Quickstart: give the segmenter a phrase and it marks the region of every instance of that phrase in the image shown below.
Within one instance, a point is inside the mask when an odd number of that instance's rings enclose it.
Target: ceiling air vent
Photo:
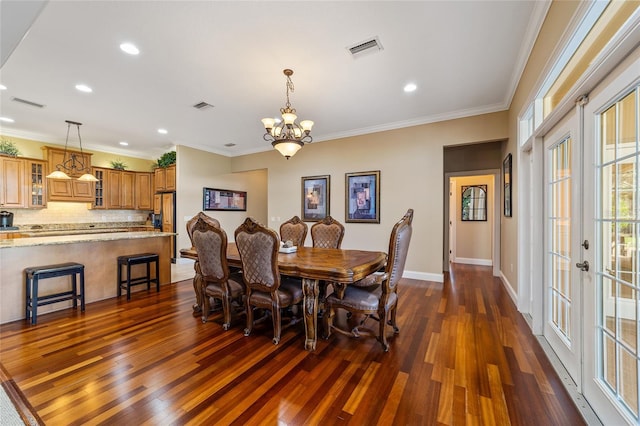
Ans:
[[[203,110],[206,109],[211,108],[214,106],[204,101],[201,101],[201,102],[195,104],[193,107],[199,110]]]
[[[367,52],[368,53],[372,53],[377,52],[383,49],[383,48],[378,38],[379,37],[376,37],[360,42],[352,46],[347,48],[354,57],[358,56],[363,53]]]
[[[45,105],[34,102],[19,98],[15,97],[12,97],[12,100],[16,102],[22,103],[27,105],[36,107],[40,108],[44,108],[46,106]]]

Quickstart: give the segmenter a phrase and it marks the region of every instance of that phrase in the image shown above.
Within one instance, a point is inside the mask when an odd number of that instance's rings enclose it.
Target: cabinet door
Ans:
[[[161,194],[155,194],[154,197],[154,203],[153,208],[154,214],[160,214],[162,210],[162,199]]]
[[[95,199],[94,197],[93,182],[87,181],[83,181],[72,179],[71,182],[73,200],[92,203]]]
[[[27,202],[29,208],[42,208],[46,207],[46,200],[47,182],[46,175],[47,173],[45,161],[31,160],[26,160],[26,162]]]
[[[174,209],[173,194],[168,193],[166,194],[162,194],[162,217],[163,231],[166,227],[172,230],[164,232],[173,232]]]
[[[100,168],[93,168],[93,175],[99,180],[95,184],[95,193],[93,207],[95,209],[106,209],[106,188],[106,176],[107,170]]]
[[[126,209],[135,209],[135,199],[134,195],[135,185],[135,172],[121,172],[121,186],[120,190],[121,202],[121,208]]]
[[[152,173],[139,172],[135,174],[135,208],[141,210],[152,210],[154,206],[153,207],[152,200]]]
[[[107,173],[106,186],[107,208],[112,209],[117,209],[122,207],[121,198],[122,172],[114,170],[108,170]]]
[[[166,189],[166,169],[162,168],[156,168],[154,172],[154,176],[155,188],[156,191],[165,191]]]
[[[173,165],[166,169],[165,176],[165,190],[168,191],[175,191],[176,189],[176,167],[177,166]]]
[[[2,157],[0,160],[0,173],[1,179],[0,186],[1,190],[0,195],[0,206],[8,208],[22,208],[26,207],[25,196],[25,160],[11,157]]]

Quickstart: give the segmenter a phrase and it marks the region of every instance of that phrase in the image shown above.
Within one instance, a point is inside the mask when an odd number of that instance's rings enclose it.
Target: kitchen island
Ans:
[[[169,284],[171,280],[171,238],[173,233],[143,231],[141,232],[117,232],[0,239],[0,291],[2,295],[0,299],[0,324],[25,318],[25,286],[24,269],[28,267],[70,262],[77,262],[85,265],[85,303],[116,297],[117,291],[117,256],[148,252],[158,253],[160,262],[160,285]],[[64,291],[70,287],[69,277],[59,277],[42,281],[43,294]],[[71,307],[71,301],[38,307],[38,316],[44,313]],[[144,265],[135,265],[142,268],[133,270],[132,274],[143,274]],[[147,290],[145,285],[135,287],[134,291]],[[41,319],[45,324],[46,316]]]

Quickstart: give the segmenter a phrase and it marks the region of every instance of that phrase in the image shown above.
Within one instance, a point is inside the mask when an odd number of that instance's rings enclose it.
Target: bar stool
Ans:
[[[25,268],[26,286],[26,293],[25,316],[28,321],[31,315],[31,322],[34,326],[37,322],[37,307],[40,306],[69,300],[73,300],[73,308],[77,309],[77,301],[80,300],[81,307],[81,311],[85,312],[84,279],[84,264],[71,262],[69,263],[32,267]],[[43,296],[39,296],[39,281],[43,279],[64,276],[72,276],[72,286],[71,290],[56,293]],[[80,287],[78,292],[76,275],[80,275]]]
[[[155,281],[157,293],[160,289],[159,274],[159,258],[158,254],[150,253],[143,253],[141,254],[125,255],[117,257],[118,267],[118,271],[117,276],[118,280],[117,287],[117,296],[120,297],[122,288],[127,290],[127,300],[130,300],[130,292],[131,286],[147,283],[147,290],[150,290],[150,283]],[[135,278],[131,278],[131,266],[137,264],[146,264],[146,274],[147,275]],[[155,262],[155,278],[151,278],[151,271],[150,267],[152,262]],[[122,279],[122,266],[126,266],[126,278]]]

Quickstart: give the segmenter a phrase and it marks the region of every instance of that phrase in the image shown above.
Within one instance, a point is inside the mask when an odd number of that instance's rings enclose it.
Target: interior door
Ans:
[[[594,202],[585,204],[586,231],[593,234],[595,257],[593,283],[585,294],[585,364],[584,395],[605,424],[639,424],[639,321],[639,253],[640,216],[639,175],[640,77],[640,54],[637,50],[626,62],[610,75],[609,80],[592,92],[590,102],[584,107],[585,139],[593,142],[593,149],[585,152],[585,181],[592,183],[591,191],[595,196]]]
[[[581,215],[580,196],[582,189],[580,166],[581,162],[577,115],[573,110],[544,137],[544,269],[544,336],[580,390],[582,350],[580,320],[582,311],[580,289],[581,272],[574,265],[581,262]]]

